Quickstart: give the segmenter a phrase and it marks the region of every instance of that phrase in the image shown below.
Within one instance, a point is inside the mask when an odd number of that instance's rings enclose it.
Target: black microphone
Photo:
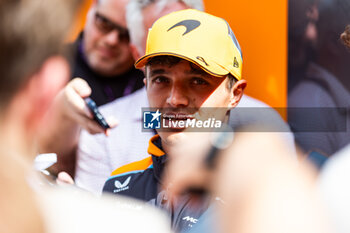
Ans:
[[[103,116],[99,111],[96,104],[91,98],[87,97],[88,98],[84,98],[84,100],[88,107],[90,111],[93,115],[94,120],[104,129],[106,130],[110,128],[110,127]]]

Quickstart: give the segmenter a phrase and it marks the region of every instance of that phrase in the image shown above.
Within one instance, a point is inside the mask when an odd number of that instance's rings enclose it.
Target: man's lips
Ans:
[[[112,58],[117,56],[117,52],[112,49],[104,48],[98,48],[98,53],[103,57]]]

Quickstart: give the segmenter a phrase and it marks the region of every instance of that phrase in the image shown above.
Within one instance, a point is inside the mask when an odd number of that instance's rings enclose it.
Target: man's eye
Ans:
[[[191,81],[192,84],[197,85],[207,85],[210,83],[205,80],[206,79],[200,78],[193,78]]]
[[[166,77],[162,76],[158,76],[154,78],[153,77],[152,82],[155,83],[159,84],[164,83],[169,83],[169,79]]]
[[[108,32],[112,30],[113,29],[113,25],[106,19],[102,17],[98,16],[96,16],[96,24],[98,27],[100,29],[106,32]]]

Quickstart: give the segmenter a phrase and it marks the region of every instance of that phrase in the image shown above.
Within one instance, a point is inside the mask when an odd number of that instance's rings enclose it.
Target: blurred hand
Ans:
[[[211,173],[212,171],[205,166],[204,160],[211,145],[210,140],[211,133],[199,133],[188,132],[183,134],[183,136],[178,145],[172,147],[173,149],[168,152],[169,160],[165,171],[164,184],[164,188],[168,190],[170,196],[175,197],[183,193],[192,189],[205,190],[209,189],[211,184],[210,179],[212,178]]]
[[[243,132],[235,134],[235,140],[232,146],[223,152],[218,164],[216,176],[213,186],[214,195],[219,196],[226,204],[220,206],[218,218],[225,232],[258,233],[290,233],[294,232],[305,233],[321,233],[329,232],[327,219],[323,212],[322,205],[318,200],[315,185],[315,173],[307,164],[297,163],[294,159],[293,151],[285,144],[284,140],[274,133],[264,132]]]
[[[83,98],[87,97],[91,95],[91,89],[86,81],[80,78],[73,78],[59,94],[56,101],[59,101],[64,115],[78,124],[92,134],[102,133],[109,134],[109,130],[104,130],[94,119],[93,121],[93,116],[85,103]],[[111,128],[117,126],[117,120],[112,118],[106,119]]]

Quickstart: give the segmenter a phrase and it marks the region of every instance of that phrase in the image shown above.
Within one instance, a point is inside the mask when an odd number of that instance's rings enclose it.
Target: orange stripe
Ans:
[[[142,160],[131,163],[123,166],[115,170],[111,173],[111,176],[113,176],[129,172],[134,171],[142,170],[146,170],[152,163],[152,158],[151,156]]]
[[[156,135],[152,137],[149,142],[148,153],[155,156],[162,156],[166,153],[164,152],[155,145],[154,146],[153,141],[157,140],[159,137],[159,135]]]
[[[118,168],[111,173],[111,176],[113,176],[129,172],[133,171],[146,170],[153,162],[152,163],[152,158],[151,156],[142,160],[131,163]],[[165,153],[155,145],[154,146],[153,141],[157,140],[159,137],[159,135],[156,135],[152,137],[149,142],[148,153],[155,156],[163,156]]]

